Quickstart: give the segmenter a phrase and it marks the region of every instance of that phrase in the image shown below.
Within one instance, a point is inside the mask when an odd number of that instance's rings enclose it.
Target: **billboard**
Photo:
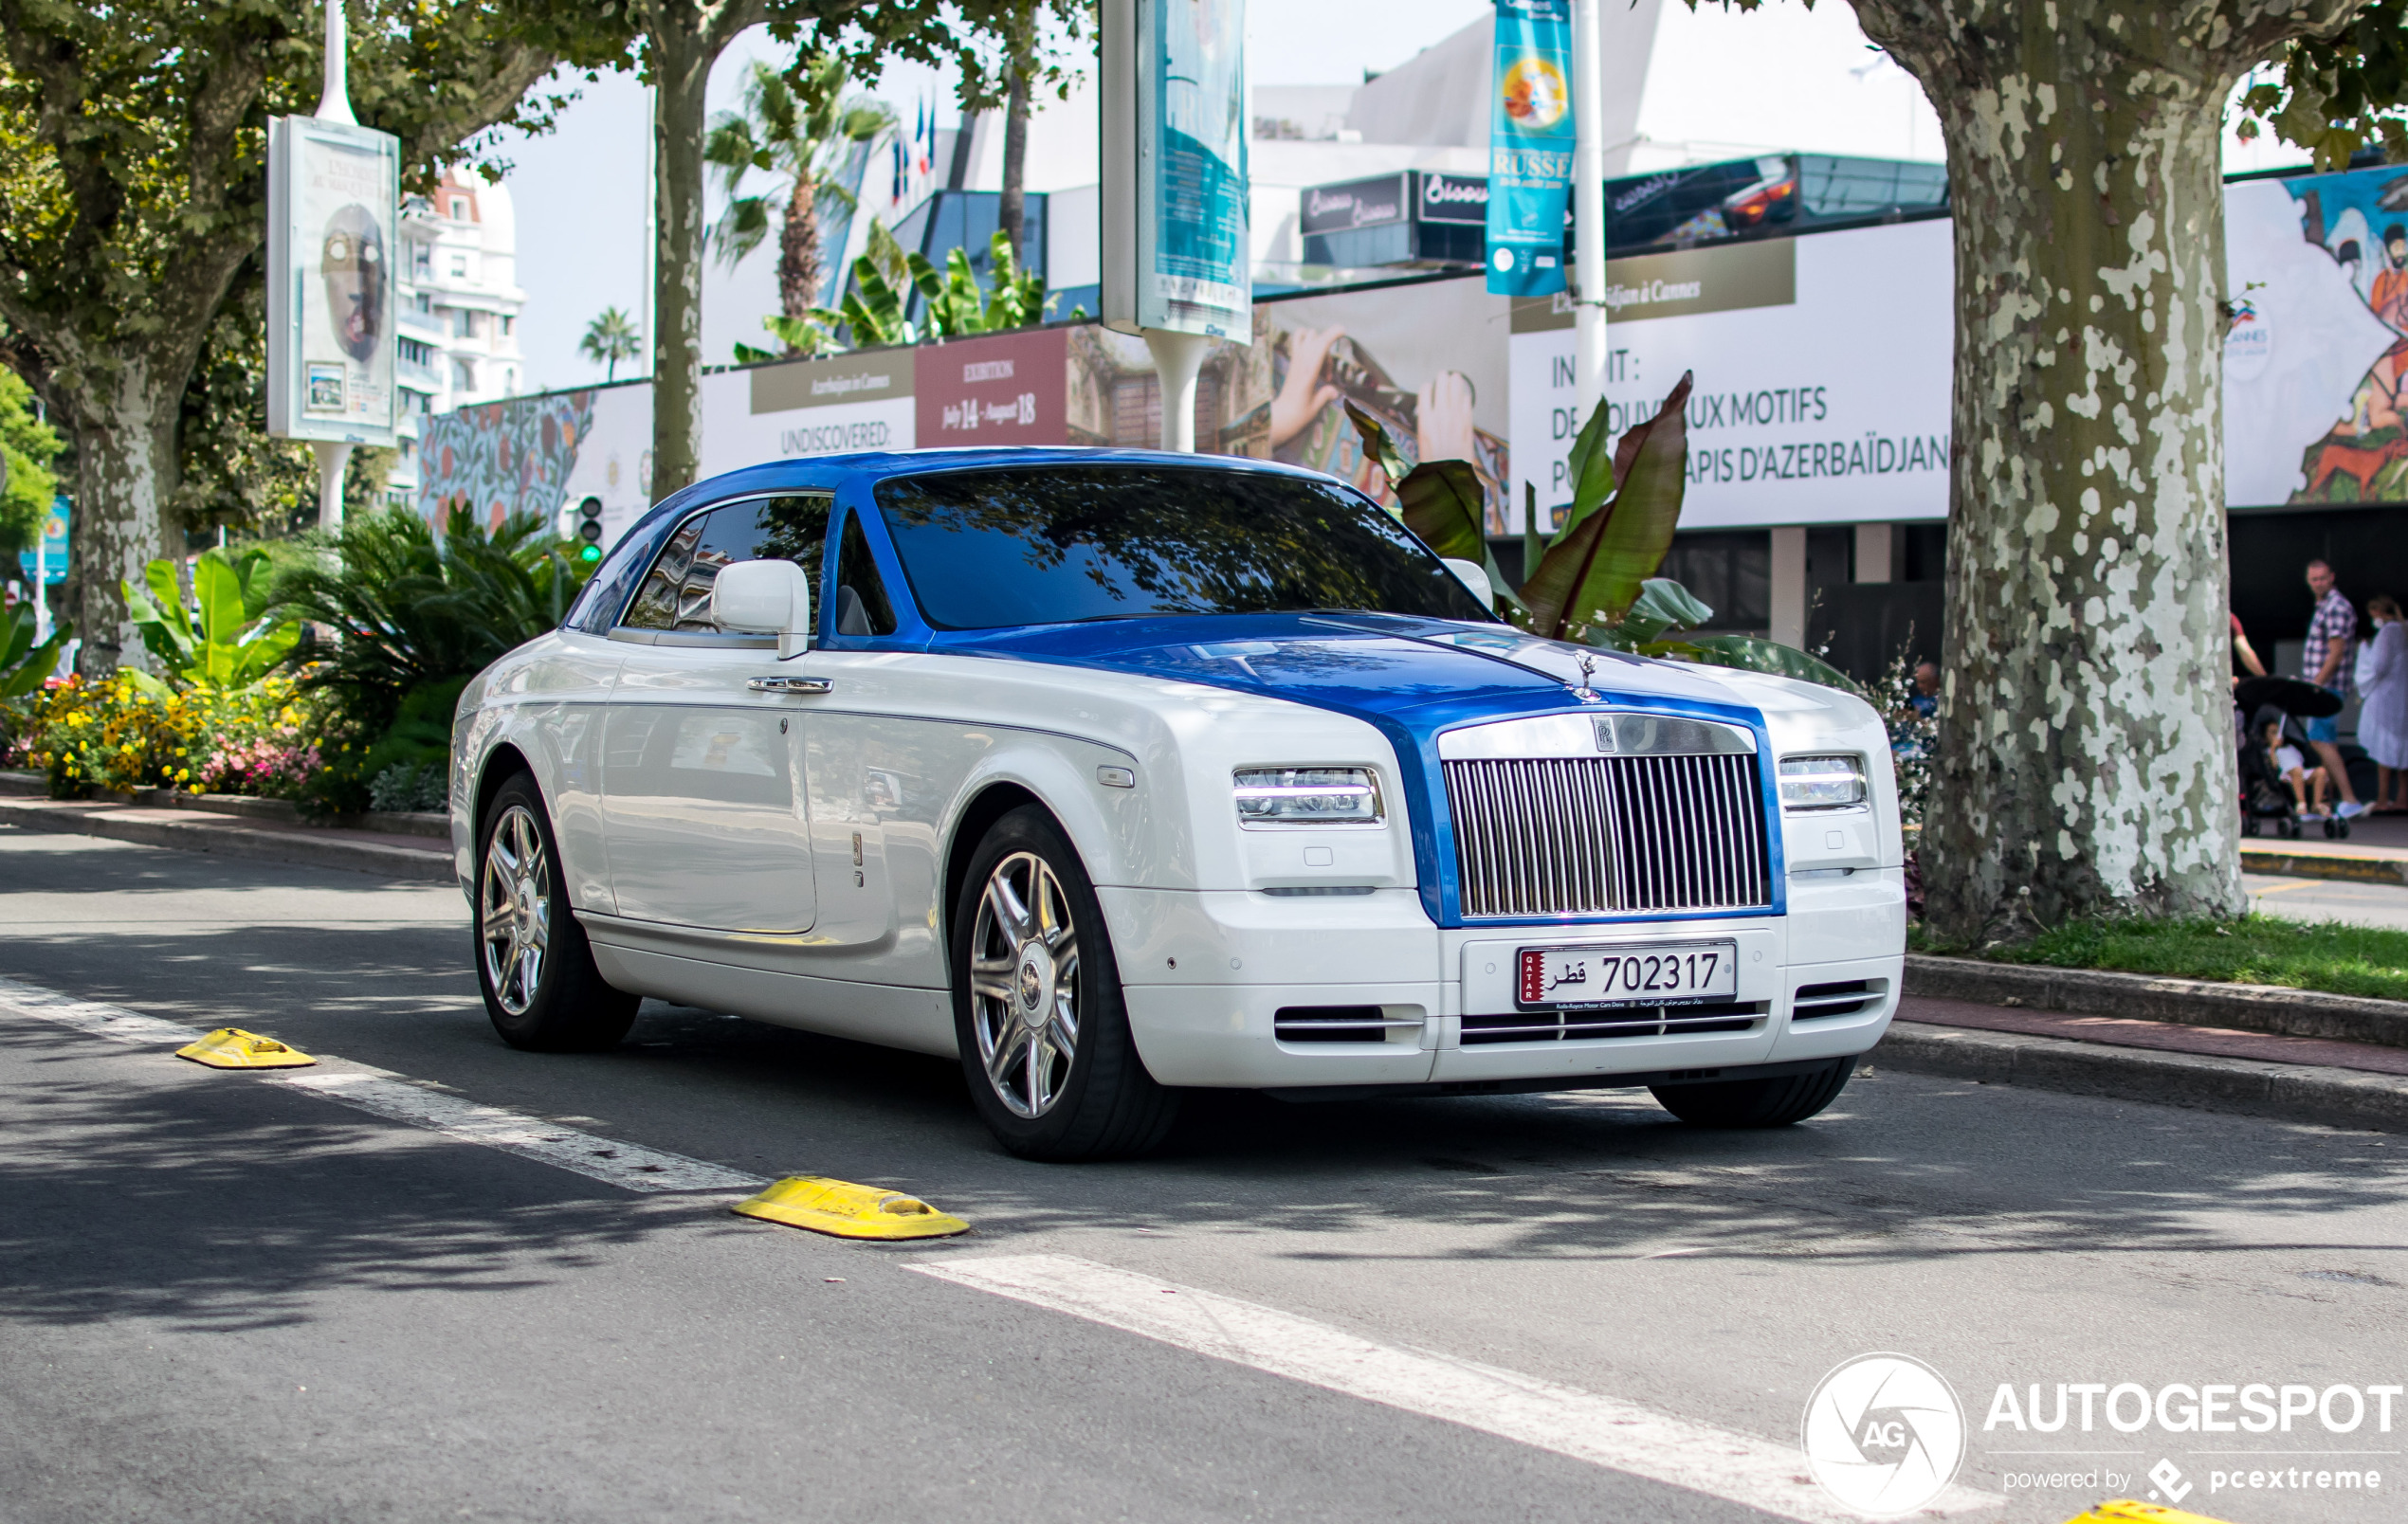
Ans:
[[[898,348],[708,373],[702,380],[703,427],[699,463],[704,476],[766,462],[856,451],[910,449],[919,438],[915,350]]]
[[[1688,412],[1690,478],[1682,526],[1703,528],[1945,518],[1949,501],[1953,310],[1952,225],[1935,220],[1709,246],[1609,261],[1607,300],[1612,311],[1605,394],[1615,434],[1652,413],[1685,371],[1696,376]],[[1514,301],[1511,343],[1514,528],[1528,482],[1551,526],[1571,499],[1565,463],[1576,429],[1575,337],[1570,303],[1543,297]]]
[[[399,256],[397,138],[351,124],[290,116],[270,120],[267,366],[269,431],[279,437],[391,446],[394,440],[395,279]]]
[[[1195,333],[1246,342],[1251,303],[1244,0],[1107,0],[1103,9],[1104,211],[1103,305],[1104,320],[1114,328]]]
[[[2408,422],[2403,422],[2402,380],[2408,376],[2408,172],[2388,166],[2344,172],[2241,182],[2226,188],[2229,329],[2224,341],[2227,503],[2244,507],[2408,501]]]

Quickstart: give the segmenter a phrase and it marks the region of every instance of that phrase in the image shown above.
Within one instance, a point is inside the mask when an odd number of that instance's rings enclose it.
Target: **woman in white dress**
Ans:
[[[2377,633],[2367,644],[2360,663],[2360,685],[2363,699],[2358,724],[2358,741],[2379,767],[2376,813],[2408,813],[2408,620],[2404,620],[2399,604],[2386,594],[2370,599],[2367,609],[2377,626]]]

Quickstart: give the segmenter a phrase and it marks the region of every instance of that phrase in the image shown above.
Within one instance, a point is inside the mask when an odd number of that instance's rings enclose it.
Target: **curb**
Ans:
[[[2325,854],[2244,845],[2239,853],[2243,872],[2252,873],[2408,886],[2408,861],[2356,855]]]
[[[2243,1029],[2278,1035],[2330,1039],[2408,1049],[2408,1003],[2286,989],[1909,953],[1906,960],[1905,993],[2048,1010]]]
[[[2408,1076],[2128,1048],[2026,1035],[1934,1026],[1899,1020],[1866,1059],[1904,1072],[2357,1129],[2408,1132]]]
[[[450,851],[328,837],[298,829],[269,829],[247,826],[214,812],[193,812],[191,819],[128,818],[110,809],[0,796],[0,821],[27,829],[90,835],[142,844],[240,859],[349,870],[398,880],[450,884],[457,880]]]

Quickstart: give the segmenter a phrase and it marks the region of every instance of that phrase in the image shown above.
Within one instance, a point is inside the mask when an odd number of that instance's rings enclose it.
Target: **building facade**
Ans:
[[[465,170],[447,171],[431,196],[410,196],[404,205],[397,291],[398,455],[387,483],[388,501],[414,504],[422,479],[419,443],[426,419],[463,406],[517,396],[523,389],[524,368],[517,328],[526,297],[516,279],[515,216],[508,190]]]

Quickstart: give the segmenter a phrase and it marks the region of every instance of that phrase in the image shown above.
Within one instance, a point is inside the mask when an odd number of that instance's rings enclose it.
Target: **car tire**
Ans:
[[[1758,1080],[1653,1086],[1650,1088],[1656,1100],[1682,1121],[1698,1126],[1727,1129],[1758,1129],[1789,1126],[1817,1115],[1836,1098],[1852,1074],[1857,1060],[1852,1055],[1802,1074]]]
[[[641,997],[615,989],[603,979],[567,896],[556,842],[539,789],[523,771],[505,781],[496,791],[479,824],[472,930],[473,959],[487,1012],[498,1034],[514,1048],[551,1052],[601,1051],[617,1046],[633,1023]]]
[[[949,929],[956,1027],[964,1076],[979,1116],[1008,1152],[1024,1158],[1060,1163],[1138,1156],[1159,1143],[1175,1119],[1179,1095],[1154,1080],[1136,1049],[1111,942],[1092,883],[1061,829],[1042,807],[1025,805],[998,820],[979,844],[964,878]]]

